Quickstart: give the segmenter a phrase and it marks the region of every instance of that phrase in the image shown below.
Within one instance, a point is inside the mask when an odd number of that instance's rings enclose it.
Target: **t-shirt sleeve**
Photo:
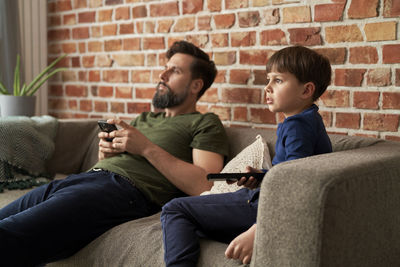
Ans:
[[[300,119],[298,120],[294,120],[288,121],[286,131],[286,137],[284,141],[285,145],[285,149],[286,159],[284,160],[292,160],[306,157],[314,155],[314,146],[315,136],[313,136],[314,131],[311,129],[307,123]]]
[[[209,151],[221,154],[228,157],[229,152],[229,148],[228,139],[224,127],[218,117],[218,116],[212,113],[206,113],[203,117],[195,127],[193,139],[191,143],[191,147],[197,149]]]

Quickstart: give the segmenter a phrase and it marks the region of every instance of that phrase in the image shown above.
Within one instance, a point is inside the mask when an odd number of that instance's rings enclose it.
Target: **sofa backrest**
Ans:
[[[99,140],[97,136],[99,129],[97,125],[97,119],[59,119],[59,126],[55,141],[56,147],[52,157],[47,164],[47,168],[50,173],[62,173],[66,174],[86,171],[97,162],[98,154],[98,144]],[[226,127],[226,130],[230,145],[230,155],[228,159],[231,159],[246,147],[255,141],[257,135],[261,135],[267,142],[271,158],[275,155],[276,129],[264,129],[231,127]],[[339,135],[330,134],[334,152],[370,146],[385,141],[380,139]]]

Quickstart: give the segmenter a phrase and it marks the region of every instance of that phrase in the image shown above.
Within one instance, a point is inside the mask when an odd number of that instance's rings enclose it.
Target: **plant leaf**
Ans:
[[[39,88],[34,85],[39,82],[46,74],[47,73],[62,59],[68,55],[66,53],[55,60],[39,74],[36,77],[27,87],[26,90],[26,95],[33,95],[38,89]],[[60,69],[65,70],[65,68],[57,68],[57,70]],[[51,76],[46,78],[46,80],[51,77]],[[39,87],[43,84],[42,82]],[[56,73],[52,74],[53,75]],[[33,93],[31,92],[34,91]],[[34,88],[36,89],[33,89]]]
[[[10,94],[9,93],[4,84],[0,81],[0,93],[6,95]]]
[[[26,89],[26,95],[30,96],[34,95],[39,88],[51,77],[58,72],[67,70],[67,68],[58,68],[56,69],[50,73],[36,85],[35,86],[30,88],[31,89]]]
[[[17,56],[17,60],[15,69],[14,74],[14,85],[13,83],[14,91],[14,95],[18,96],[19,94],[20,96],[19,84],[20,74],[19,76],[20,68],[20,57],[18,53]]]

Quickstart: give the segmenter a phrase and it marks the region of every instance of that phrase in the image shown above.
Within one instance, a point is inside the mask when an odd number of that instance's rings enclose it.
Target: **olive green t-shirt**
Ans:
[[[164,113],[159,113],[145,112],[130,123],[147,137],[150,141],[159,146],[174,156],[186,162],[193,163],[192,154],[192,148],[214,152],[227,156],[229,148],[226,134],[223,125],[217,116],[212,113],[201,114],[197,112],[170,117],[166,117]],[[127,153],[123,153],[100,161],[93,167],[105,169],[123,176],[131,180],[140,191],[147,196],[149,200],[161,206],[173,198],[186,195],[178,189],[142,156]]]

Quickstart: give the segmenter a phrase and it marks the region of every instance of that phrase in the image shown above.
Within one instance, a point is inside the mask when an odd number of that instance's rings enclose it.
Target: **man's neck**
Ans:
[[[167,108],[165,109],[166,117],[172,117],[183,114],[193,113],[197,111],[195,105],[190,105],[186,106],[180,105],[180,106],[169,108]]]

